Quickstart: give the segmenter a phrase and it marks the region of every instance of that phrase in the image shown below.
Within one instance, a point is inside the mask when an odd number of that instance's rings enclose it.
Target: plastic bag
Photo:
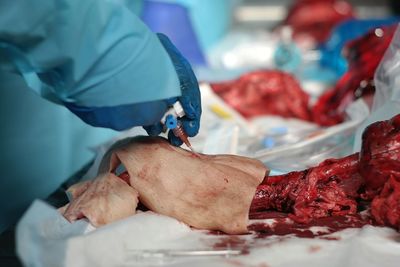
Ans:
[[[262,149],[258,146],[251,148],[248,155],[260,160],[273,170],[283,172],[287,172],[295,170],[302,170],[308,168],[317,164],[328,158],[335,158],[344,156],[350,154],[351,152],[354,133],[357,128],[365,119],[369,115],[369,110],[365,102],[361,98],[351,104],[345,111],[351,119],[345,122],[329,127],[321,127],[293,133],[291,137],[292,140],[288,140],[288,134],[281,135],[279,138],[286,138],[285,143],[280,144]]]
[[[389,47],[375,72],[374,81],[376,89],[370,116],[365,121],[357,130],[354,147],[354,151],[359,151],[361,147],[361,135],[365,128],[370,124],[377,121],[389,119],[395,115],[400,113],[400,27],[398,26],[395,34]]]

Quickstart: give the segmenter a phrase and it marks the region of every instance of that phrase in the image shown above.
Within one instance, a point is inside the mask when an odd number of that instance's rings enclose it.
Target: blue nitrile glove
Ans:
[[[181,120],[184,130],[189,137],[193,137],[198,133],[200,125],[201,109],[201,100],[198,82],[194,73],[188,61],[186,60],[172,43],[166,35],[158,33],[158,37],[164,47],[168,53],[172,61],[178,76],[180,82],[181,96],[177,98],[172,98],[167,100],[167,104],[171,105],[177,101],[181,103],[186,115]],[[160,134],[163,128],[162,123],[157,123],[157,124],[143,128],[152,136],[155,136]],[[178,146],[182,145],[182,141],[178,138],[170,131],[168,134],[168,138],[171,144]]]

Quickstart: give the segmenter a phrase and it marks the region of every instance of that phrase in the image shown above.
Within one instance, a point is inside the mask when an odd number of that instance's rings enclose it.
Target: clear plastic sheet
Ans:
[[[361,136],[364,129],[370,124],[377,121],[389,119],[395,115],[400,113],[400,27],[398,27],[392,41],[375,73],[374,81],[376,89],[370,116],[365,121],[357,130],[354,147],[354,151],[359,151],[361,146]]]
[[[192,145],[197,151],[209,154],[237,154],[259,159],[276,173],[286,172],[304,169],[319,163],[325,159],[344,156],[350,154],[352,149],[354,132],[369,114],[369,109],[363,100],[358,100],[348,107],[347,112],[349,118],[346,122],[327,128],[306,121],[290,118],[282,118],[278,116],[259,116],[249,120],[245,118],[238,112],[225,103],[219,96],[214,93],[208,84],[202,84],[201,88],[202,94],[202,105],[203,113],[199,135],[191,139]]]
[[[258,139],[249,147],[248,156],[256,158],[264,162],[267,166],[276,171],[287,172],[295,170],[301,170],[315,165],[326,159],[344,156],[350,154],[352,145],[354,132],[357,128],[365,119],[369,115],[369,110],[366,104],[361,99],[349,105],[347,112],[349,120],[337,125],[325,128],[321,127],[317,127],[306,130],[294,132],[285,132],[275,137],[275,145],[262,148],[264,142],[267,137],[271,138],[272,136],[264,135],[262,139]],[[278,143],[277,140],[285,140]]]

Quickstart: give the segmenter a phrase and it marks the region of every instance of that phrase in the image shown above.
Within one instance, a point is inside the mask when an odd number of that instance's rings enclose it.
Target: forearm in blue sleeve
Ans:
[[[160,121],[167,109],[167,102],[162,100],[154,101],[141,103],[122,105],[111,107],[98,107],[94,108],[88,107],[81,107],[74,104],[65,103],[66,107],[88,124],[97,127],[103,127],[113,129],[119,131],[127,129],[136,126],[148,126]]]
[[[0,5],[0,42],[19,53],[10,53],[12,61],[14,54],[19,54],[20,70],[34,73],[46,86],[41,87],[38,93],[44,96],[53,95],[62,102],[81,107],[96,108],[112,107],[160,100],[180,95],[179,80],[169,57],[156,36],[134,15],[125,7],[115,1],[103,0],[38,0],[34,1],[26,0],[1,0]]]

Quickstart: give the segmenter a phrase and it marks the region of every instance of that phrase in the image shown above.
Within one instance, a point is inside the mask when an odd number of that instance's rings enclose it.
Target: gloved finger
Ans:
[[[191,120],[187,118],[185,118],[181,120],[182,126],[185,132],[189,137],[193,137],[196,136],[199,130],[200,126],[200,121],[198,120]]]
[[[194,98],[190,97],[192,96],[185,95],[180,97],[179,99],[182,106],[185,112],[186,117],[190,119],[199,119],[201,115],[201,105],[200,101],[190,101],[193,99],[200,99],[200,94]]]
[[[172,130],[170,130],[168,134],[168,139],[171,144],[178,147],[182,145],[183,143],[179,138],[175,136]]]
[[[150,126],[143,126],[144,130],[145,129],[149,136],[157,136],[161,133],[163,129],[163,125],[159,122],[155,124]]]

